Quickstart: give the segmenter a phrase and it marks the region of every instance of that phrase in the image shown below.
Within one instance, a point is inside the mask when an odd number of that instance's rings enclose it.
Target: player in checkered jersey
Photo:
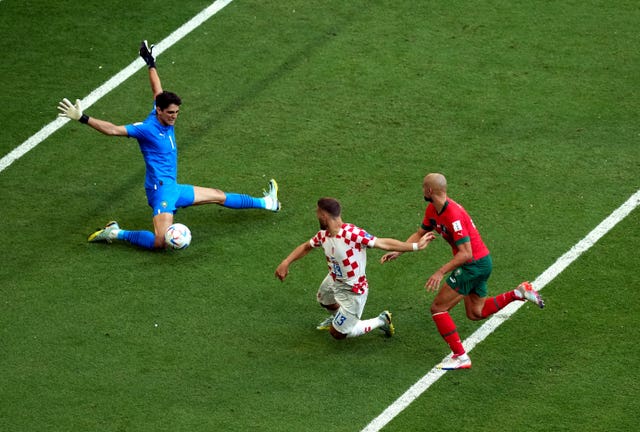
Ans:
[[[377,248],[389,251],[416,251],[424,249],[436,236],[432,233],[427,233],[413,242],[404,242],[389,238],[379,238],[352,224],[342,222],[340,202],[333,198],[321,198],[317,203],[317,215],[321,230],[311,239],[298,246],[280,263],[275,272],[276,277],[283,280],[287,277],[291,263],[305,256],[314,248],[323,248],[329,271],[317,291],[317,301],[333,315],[318,326],[318,330],[328,328],[334,338],[341,339],[363,335],[377,328],[381,328],[387,336],[392,336],[394,332],[392,321],[392,314],[388,311],[383,311],[378,317],[365,320],[361,320],[368,294],[368,284],[366,276],[366,249]]]
[[[492,271],[492,261],[491,256],[470,216],[463,207],[447,196],[447,182],[443,174],[431,173],[424,178],[423,185],[424,198],[428,203],[420,228],[407,239],[408,242],[422,237],[428,232],[436,231],[450,244],[454,257],[437,270],[426,282],[425,287],[428,291],[439,291],[431,304],[432,318],[440,334],[452,350],[452,356],[437,366],[441,369],[447,370],[471,368],[471,361],[462,344],[454,322],[449,314],[450,310],[463,299],[467,316],[470,320],[482,320],[495,313],[513,301],[529,301],[543,309],[544,302],[539,294],[529,282],[522,282],[517,288],[494,297],[488,297],[487,283]],[[396,258],[402,253],[398,251],[385,254],[381,259],[382,264]]]

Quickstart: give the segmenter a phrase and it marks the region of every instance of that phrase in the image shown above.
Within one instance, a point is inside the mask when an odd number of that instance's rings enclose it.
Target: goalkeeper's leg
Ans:
[[[89,236],[88,241],[91,242],[105,242],[110,243],[114,240],[122,240],[134,245],[148,249],[154,249],[155,247],[156,236],[151,231],[131,231],[121,229],[116,221],[111,221],[103,228],[96,231]]]
[[[166,245],[165,242],[165,234],[170,225],[174,223],[174,217],[173,212],[167,212],[163,213],[159,213],[154,216],[153,221],[155,234],[149,231],[136,231],[120,230],[117,234],[117,238],[125,241],[129,243],[149,250],[158,249],[164,249]]]
[[[118,239],[143,248],[151,250],[156,248],[155,244],[156,242],[156,237],[153,232],[147,231],[134,231],[124,230],[120,229],[117,236]]]
[[[225,192],[219,189],[196,186],[193,187],[194,196],[193,205],[208,204],[216,204],[233,209],[264,209],[276,212],[280,210],[280,203],[278,199],[278,184],[274,179],[270,179],[268,186],[268,191],[265,191],[263,197],[254,197],[247,194]]]

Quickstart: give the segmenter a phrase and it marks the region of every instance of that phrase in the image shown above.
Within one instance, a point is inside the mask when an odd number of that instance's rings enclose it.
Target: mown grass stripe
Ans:
[[[168,49],[206,21],[234,0],[217,0],[167,37],[156,45],[153,51],[156,57]],[[0,172],[2,172],[16,161],[33,149],[58,130],[68,122],[69,118],[58,118],[43,127],[43,128],[9,153],[0,159]],[[145,66],[144,60],[138,58],[99,87],[94,90],[82,100],[82,105],[83,109],[89,108],[103,97],[116,88],[139,70]]]
[[[600,223],[586,236],[560,257],[548,268],[532,282],[537,290],[541,290],[579,257],[593,246],[607,233],[621,221],[627,217],[640,203],[640,189],[625,202]],[[399,414],[447,372],[434,367],[365,427],[361,432],[375,432],[379,431]],[[513,302],[489,319],[462,343],[468,352],[485,339],[504,322],[510,318],[526,302]],[[443,361],[450,357],[449,354]]]

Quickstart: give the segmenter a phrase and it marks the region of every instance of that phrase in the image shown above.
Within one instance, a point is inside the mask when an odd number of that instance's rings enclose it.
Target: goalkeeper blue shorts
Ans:
[[[149,206],[152,208],[154,216],[163,213],[175,213],[177,209],[191,206],[195,200],[194,187],[191,185],[185,185],[174,183],[160,185],[155,189],[146,189],[146,193]]]

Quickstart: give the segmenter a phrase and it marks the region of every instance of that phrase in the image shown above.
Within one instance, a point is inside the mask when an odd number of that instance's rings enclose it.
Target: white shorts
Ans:
[[[368,291],[363,294],[354,293],[351,286],[338,281],[334,281],[329,273],[323,281],[320,286],[317,293],[317,300],[322,305],[338,304],[339,308],[334,318],[333,327],[341,333],[348,334],[360,320],[368,297]]]

